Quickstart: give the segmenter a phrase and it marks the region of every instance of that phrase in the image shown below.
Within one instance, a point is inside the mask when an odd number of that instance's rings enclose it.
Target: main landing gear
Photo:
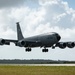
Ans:
[[[30,52],[31,50],[31,48],[26,48],[25,50],[26,52]],[[43,50],[42,48],[42,52],[48,52],[48,49],[44,48]]]
[[[31,50],[31,48],[26,48],[25,50],[26,52],[30,52]]]
[[[48,49],[44,48],[46,49],[42,49],[42,52],[48,52]]]

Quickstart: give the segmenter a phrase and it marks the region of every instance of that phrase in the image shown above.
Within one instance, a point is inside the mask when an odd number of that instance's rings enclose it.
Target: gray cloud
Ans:
[[[26,0],[0,0],[0,8],[13,7],[22,5]]]
[[[75,18],[74,13],[75,15],[75,10],[69,7],[68,3],[67,2],[63,2],[63,0],[50,0],[46,1],[40,5],[43,7],[45,8],[43,9],[47,12],[46,13],[44,17],[44,19],[45,19],[43,23],[49,23],[53,26],[57,26],[63,28],[67,29],[65,28],[71,28],[75,27],[74,24],[75,26],[75,21],[74,23]],[[40,0],[42,1],[44,0]]]

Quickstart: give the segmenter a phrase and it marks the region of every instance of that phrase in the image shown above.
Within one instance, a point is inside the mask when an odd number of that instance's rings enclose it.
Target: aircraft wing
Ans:
[[[17,41],[19,40],[16,40],[4,39],[1,38],[0,41],[0,45],[10,45],[10,42],[15,43],[19,42]]]
[[[30,47],[34,44],[40,44],[42,42],[38,41],[28,40],[19,40],[21,41],[16,42],[18,41],[15,41],[15,45],[17,46],[24,47]]]
[[[25,47],[35,44],[40,44],[42,42],[38,41],[27,40],[29,41],[22,40],[18,40],[20,41],[16,40],[4,39],[1,38],[0,41],[0,45],[10,45],[10,43],[14,43],[15,45],[16,46],[23,47],[27,46]]]
[[[55,44],[56,45],[51,47],[53,48],[58,47],[62,49],[66,48],[66,47],[70,48],[74,48],[75,46],[75,42],[68,41],[70,42],[59,42]]]

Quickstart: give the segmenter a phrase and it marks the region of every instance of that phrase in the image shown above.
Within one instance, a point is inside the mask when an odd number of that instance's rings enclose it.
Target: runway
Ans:
[[[75,64],[25,64],[23,65],[30,66],[75,66]]]
[[[0,66],[4,66],[2,65],[6,66],[8,65],[11,66],[75,66],[75,64],[0,64]]]

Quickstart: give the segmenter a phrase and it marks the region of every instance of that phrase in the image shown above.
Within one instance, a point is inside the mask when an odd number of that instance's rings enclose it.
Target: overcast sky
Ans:
[[[71,1],[67,0],[0,0],[0,36],[1,38],[12,39],[17,39],[16,30],[16,22],[20,21],[21,27],[24,37],[32,36],[35,35],[48,32],[56,32],[60,34],[62,38],[61,41],[75,41],[75,4],[74,6],[75,0],[69,0]],[[71,49],[67,48],[63,50],[58,48],[57,48],[53,50],[50,48],[49,47],[49,52],[47,53],[42,53],[42,49],[38,48],[35,48],[31,50],[33,51],[29,53],[25,52],[25,50],[24,48],[16,47],[13,43],[12,45],[12,42],[10,46],[0,46],[0,59],[44,59],[61,60],[75,60],[75,48],[73,49]]]

